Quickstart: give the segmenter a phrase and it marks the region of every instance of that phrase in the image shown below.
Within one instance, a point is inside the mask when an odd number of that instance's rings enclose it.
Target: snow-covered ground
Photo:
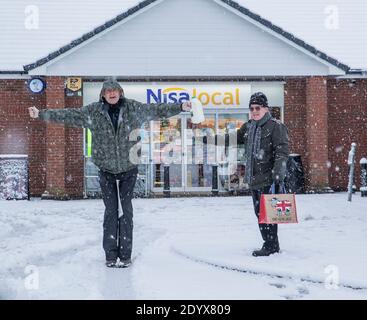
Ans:
[[[0,299],[269,299],[367,299],[367,198],[361,198],[358,192],[349,203],[345,193],[319,195],[297,195],[299,224],[281,225],[279,232],[282,253],[257,259],[251,256],[251,251],[262,244],[250,197],[143,199],[134,199],[134,263],[129,269],[109,269],[104,266],[104,253],[102,247],[102,230],[103,204],[101,200],[59,201],[43,201],[36,199],[29,201],[0,201]]]

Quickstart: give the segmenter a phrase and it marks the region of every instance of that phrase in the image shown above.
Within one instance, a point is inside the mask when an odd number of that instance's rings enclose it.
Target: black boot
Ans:
[[[252,255],[255,257],[262,256],[268,256],[272,254],[277,253],[280,251],[279,245],[275,245],[269,246],[264,243],[261,249],[253,251]]]
[[[105,265],[110,268],[118,267],[117,266],[117,260],[115,259],[113,260],[106,260]]]

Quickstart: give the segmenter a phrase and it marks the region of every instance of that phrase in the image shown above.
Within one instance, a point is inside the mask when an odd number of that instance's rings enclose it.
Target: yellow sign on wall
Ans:
[[[67,78],[67,89],[71,91],[76,92],[80,90],[81,90],[82,86],[82,79],[79,77],[74,77],[70,78]]]

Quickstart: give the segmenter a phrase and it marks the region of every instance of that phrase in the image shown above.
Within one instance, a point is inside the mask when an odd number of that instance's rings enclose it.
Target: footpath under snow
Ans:
[[[359,194],[354,195],[352,203],[348,202],[346,193],[319,195],[297,195],[299,224],[281,225],[279,232],[282,253],[264,258],[251,257],[251,251],[262,244],[250,197],[143,199],[134,199],[134,263],[129,269],[109,269],[104,266],[104,253],[101,246],[102,236],[103,204],[101,200],[59,201],[43,201],[36,199],[29,201],[0,201],[0,299],[367,299],[367,198],[361,198]]]

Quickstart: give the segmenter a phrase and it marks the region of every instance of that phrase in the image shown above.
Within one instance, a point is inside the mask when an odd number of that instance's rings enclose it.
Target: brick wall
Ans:
[[[356,156],[356,177],[355,181],[358,188],[360,185],[360,167],[359,162],[362,157],[367,157],[367,79],[357,79],[343,80],[329,79],[328,84],[328,109],[329,131],[328,135],[329,141],[329,157],[331,164],[329,172],[329,179],[334,190],[346,190],[348,183],[348,169],[347,160],[352,141],[357,143]]]
[[[65,151],[66,147],[65,132],[65,127],[61,124],[55,124],[51,122],[46,122],[46,169],[47,167],[46,176],[46,191],[52,196],[50,197],[62,198],[67,196],[65,182],[65,168],[66,156]],[[46,109],[57,109],[65,107],[64,82],[63,77],[47,77],[46,100]]]
[[[65,136],[66,146],[65,153],[66,157],[65,180],[66,192],[73,198],[79,198],[83,196],[84,186],[84,166],[83,143],[83,128],[77,128],[65,127]],[[66,105],[69,109],[69,107],[74,108],[82,106],[83,101],[82,97],[66,97],[65,100]]]
[[[327,166],[329,185],[333,190],[346,190],[347,185],[348,167],[346,162],[351,142],[357,142],[357,159],[356,184],[359,188],[360,180],[359,160],[363,157],[367,157],[367,79],[344,80],[328,79],[326,88],[327,94],[327,112],[321,111],[320,106],[325,109],[325,87],[324,78],[316,78],[312,80],[305,78],[288,78],[285,85],[285,123],[289,129],[291,145],[290,151],[301,155],[306,174],[306,183],[308,188],[312,182],[311,174],[318,175],[313,167],[311,171],[310,165],[317,164],[316,169],[320,166],[323,171]],[[72,198],[77,198],[83,196],[83,129],[69,128],[54,124],[48,125],[43,121],[30,119],[28,115],[28,107],[35,106],[39,108],[50,107],[62,107],[63,102],[67,107],[78,107],[82,105],[82,97],[63,97],[63,78],[54,77],[48,80],[48,85],[55,88],[47,94],[32,94],[27,90],[27,80],[0,80],[0,154],[28,154],[30,167],[30,192],[32,196],[40,196],[46,189],[46,171],[51,179],[52,183],[63,186],[65,193]],[[319,134],[327,136],[327,157],[324,152],[325,145],[320,144]],[[313,124],[314,134],[310,136],[309,130],[309,124]],[[321,126],[325,121],[327,115],[327,131]],[[314,106],[312,113],[307,109]],[[320,92],[320,86],[324,88]],[[53,150],[51,155],[48,151]]]
[[[61,124],[46,123],[46,159],[47,171],[46,188],[52,198],[79,198],[83,197],[84,164],[83,159],[83,129],[67,127]],[[82,97],[65,97],[64,84],[66,80],[62,77],[47,77],[46,104],[48,109],[74,107],[79,107],[82,103]]]
[[[37,195],[41,194],[45,189],[45,181],[46,177],[45,164],[45,125],[37,121],[32,121],[29,116],[28,109],[31,105],[40,108],[45,105],[45,94],[31,94],[27,87],[27,80],[0,80],[0,154],[29,154],[30,184],[30,192]]]
[[[326,187],[329,187],[328,170],[328,125],[327,102],[327,79],[324,77],[308,77],[306,80],[306,126],[307,148],[308,173],[310,188],[317,190],[322,190]]]
[[[291,78],[286,80],[286,83],[284,87],[284,121],[289,131],[290,149],[290,153],[300,154],[305,172],[306,184],[309,185],[309,177],[308,173],[309,169],[307,147],[306,124],[306,78]]]
[[[328,175],[328,132],[327,109],[327,80],[323,77],[308,77],[306,78],[290,78],[286,80],[285,89],[285,108],[284,112],[285,122],[289,130],[290,144],[290,152],[300,154],[305,172],[305,181],[307,190],[319,190],[329,186]]]
[[[290,146],[291,152],[301,154],[305,151],[304,147],[306,143],[305,129],[306,125],[306,116],[305,112],[306,106],[305,79],[303,78],[298,78],[296,79],[288,79],[285,85],[284,94],[284,117],[285,123],[289,130],[290,142]]]
[[[82,105],[82,97],[63,97],[63,78],[48,80],[47,87],[53,89],[47,94],[48,102],[45,93],[39,94],[32,94],[27,87],[27,80],[0,80],[0,154],[28,154],[30,175],[30,196],[41,196],[46,189],[47,174],[51,185],[53,184],[57,187],[63,187],[66,194],[73,198],[79,198],[83,196],[83,179],[84,175],[83,150],[83,130],[78,128],[66,128],[62,125],[53,124],[48,125],[42,120],[29,119],[28,107],[35,106],[39,109],[64,107],[60,104],[65,103],[66,107],[78,107]],[[53,152],[45,152],[48,150]]]
[[[318,183],[322,184],[326,170],[328,174],[328,184],[334,191],[346,191],[348,182],[348,172],[347,157],[352,142],[357,142],[356,167],[356,186],[360,187],[360,169],[359,162],[362,157],[367,157],[367,79],[338,80],[331,78],[327,79],[327,108],[325,113],[325,79],[321,77],[314,78],[291,78],[286,80],[285,89],[285,123],[289,129],[291,144],[290,151],[301,155],[305,171],[307,188],[312,187],[311,174],[321,177]],[[310,124],[315,135],[310,136]],[[323,143],[327,135],[327,144]],[[308,110],[311,106],[312,110]]]

